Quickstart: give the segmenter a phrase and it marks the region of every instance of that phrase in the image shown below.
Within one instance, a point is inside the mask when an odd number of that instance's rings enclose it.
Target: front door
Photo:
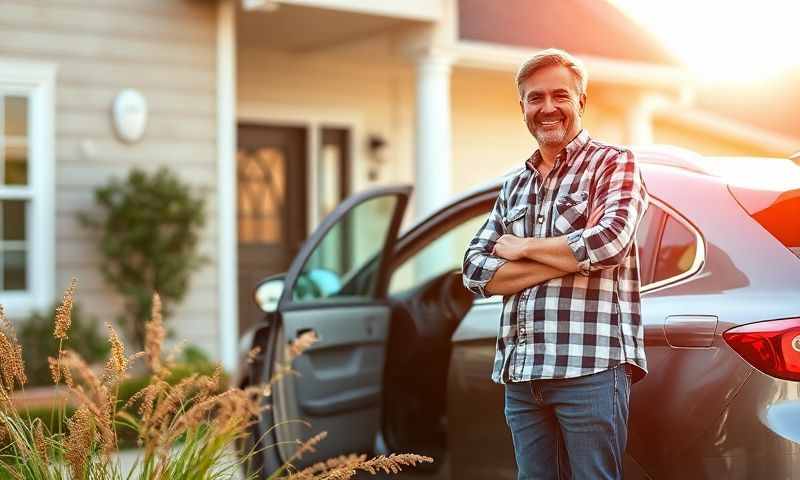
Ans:
[[[252,297],[254,286],[266,276],[287,271],[291,261],[298,251],[307,234],[306,199],[306,130],[302,128],[240,123],[238,127],[237,176],[238,269],[239,299],[239,331],[243,332],[263,316]]]

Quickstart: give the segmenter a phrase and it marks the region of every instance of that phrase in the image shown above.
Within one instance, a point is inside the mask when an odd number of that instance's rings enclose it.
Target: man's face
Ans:
[[[562,147],[578,134],[581,128],[581,118],[585,104],[586,98],[585,94],[579,94],[576,79],[568,68],[560,65],[555,65],[539,69],[522,82],[522,97],[520,104],[527,127],[540,146],[555,147]]]

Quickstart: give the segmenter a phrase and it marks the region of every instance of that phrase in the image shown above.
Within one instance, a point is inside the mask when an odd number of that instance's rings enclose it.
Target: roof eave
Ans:
[[[637,62],[578,54],[576,56],[583,61],[589,73],[590,83],[604,83],[656,90],[665,90],[682,94],[694,84],[693,78],[685,69],[672,66]],[[455,65],[489,70],[514,72],[520,64],[542,50],[538,48],[527,48],[461,39],[451,48]]]

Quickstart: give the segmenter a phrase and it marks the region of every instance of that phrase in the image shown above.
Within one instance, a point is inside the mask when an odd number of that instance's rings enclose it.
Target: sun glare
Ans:
[[[800,65],[800,40],[797,35],[798,22],[800,18],[800,2],[793,0],[761,0],[757,2],[746,0],[675,0],[667,1],[631,0],[612,0],[620,9],[657,37],[665,47],[669,50],[703,81],[715,82],[723,80],[733,83],[746,82],[773,76],[790,67]]]

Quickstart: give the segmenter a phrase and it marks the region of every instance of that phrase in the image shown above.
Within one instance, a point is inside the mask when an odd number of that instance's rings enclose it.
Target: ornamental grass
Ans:
[[[145,327],[144,351],[128,353],[115,329],[107,323],[110,352],[102,369],[92,368],[75,352],[63,347],[69,336],[71,313],[77,282],[73,279],[54,315],[53,335],[59,343],[58,351],[48,359],[53,384],[64,386],[73,408],[69,417],[63,401],[53,413],[53,429],[38,417],[33,418],[17,409],[13,401],[15,392],[23,390],[27,380],[22,352],[13,327],[0,307],[0,479],[69,479],[94,480],[141,479],[210,480],[234,478],[257,478],[255,473],[245,477],[243,468],[257,451],[236,452],[236,446],[262,443],[244,441],[251,427],[268,407],[273,383],[291,372],[290,364],[280,366],[267,384],[243,388],[220,389],[224,371],[218,367],[211,375],[195,373],[177,382],[168,383],[178,351],[162,352],[165,335],[159,296],[154,293],[150,318]],[[284,465],[268,476],[269,480],[328,480],[353,478],[359,471],[374,474],[379,472],[394,473],[422,462],[432,462],[432,458],[411,454],[372,457],[354,454],[328,460],[303,469],[294,468],[296,461],[326,438],[323,433],[305,441],[298,441],[295,452]],[[118,458],[118,434],[124,429],[132,431],[138,438],[139,454],[132,468],[123,471]],[[126,401],[119,400],[120,386],[133,368],[147,369],[150,381]],[[316,339],[309,334],[299,338],[290,347],[290,360],[302,354]]]

